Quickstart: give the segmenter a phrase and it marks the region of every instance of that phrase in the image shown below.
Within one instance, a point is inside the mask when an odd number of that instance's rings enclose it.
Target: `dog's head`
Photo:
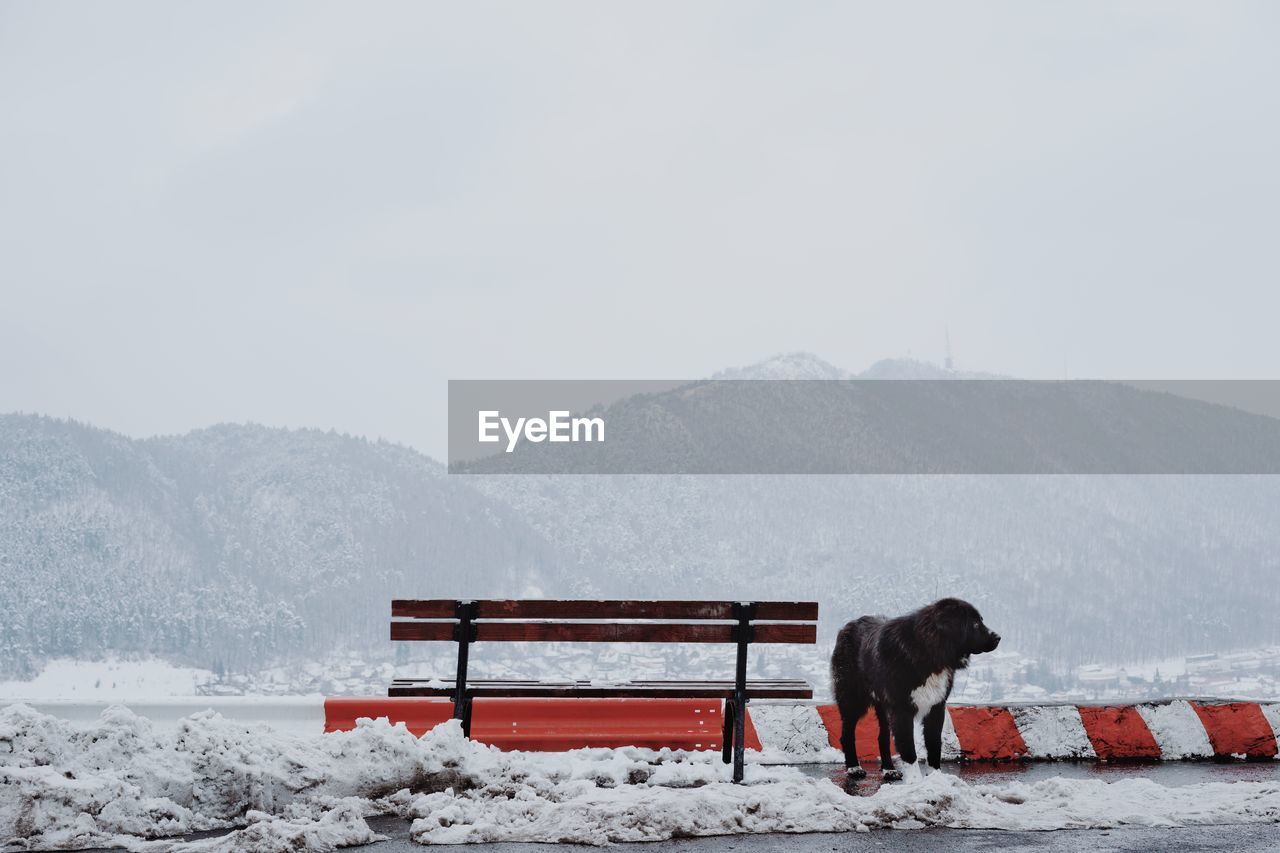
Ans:
[[[933,606],[937,612],[941,630],[961,658],[961,665],[966,665],[970,655],[990,652],[996,649],[1002,638],[987,627],[978,610],[972,605],[960,599],[948,598],[936,602]]]

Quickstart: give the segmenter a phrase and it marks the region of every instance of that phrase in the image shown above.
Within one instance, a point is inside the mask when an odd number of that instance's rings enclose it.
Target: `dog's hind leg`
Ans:
[[[887,772],[894,771],[894,763],[892,758],[890,738],[891,734],[891,728],[889,716],[885,708],[877,703],[875,710],[879,730],[878,739],[882,770]]]
[[[856,725],[867,709],[865,704],[848,704],[840,709],[841,715],[841,744],[844,754],[846,767],[850,778],[862,778],[867,774],[860,766],[856,745]]]

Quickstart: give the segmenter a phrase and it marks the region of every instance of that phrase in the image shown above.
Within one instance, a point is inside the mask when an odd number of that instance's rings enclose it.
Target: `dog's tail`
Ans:
[[[865,705],[869,698],[861,669],[862,651],[864,645],[876,643],[878,634],[887,620],[882,616],[865,615],[847,623],[839,632],[832,655],[831,666],[832,692],[838,704],[846,702]]]
[[[832,656],[830,670],[833,696],[838,699],[847,694],[851,688],[856,689],[858,681],[858,663],[863,632],[865,627],[862,623],[867,617],[862,618],[848,623],[838,633]]]

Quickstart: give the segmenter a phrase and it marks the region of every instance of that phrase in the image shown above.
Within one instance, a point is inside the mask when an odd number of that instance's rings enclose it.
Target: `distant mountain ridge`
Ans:
[[[837,367],[811,353],[797,351],[777,355],[749,365],[721,370],[709,377],[714,380],[811,380],[870,379],[1002,379],[1014,378],[997,374],[949,369],[930,362],[911,358],[893,358],[879,360],[859,374]]]
[[[802,352],[794,352],[777,355],[750,365],[724,369],[712,375],[712,380],[730,380],[753,379],[757,380],[840,379],[854,378],[854,374],[833,365],[810,353]]]
[[[808,354],[790,354],[653,393],[636,393],[590,411],[608,425],[608,440],[601,442],[523,442],[478,458],[450,462],[457,473],[545,475],[584,474],[1009,474],[1280,474],[1280,419],[1138,384],[1115,381],[1022,381],[955,372],[912,361],[879,362],[858,378]]]
[[[409,448],[321,431],[223,425],[180,436],[138,440],[78,423],[27,415],[0,415],[0,676],[29,674],[52,655],[153,654],[209,668],[246,669],[297,660],[325,660],[350,649],[371,660],[392,654],[385,633],[390,597],[523,596],[819,599],[826,640],[845,618],[869,612],[898,613],[948,593],[970,598],[1006,638],[1007,647],[1061,666],[1279,643],[1280,477],[1141,477],[449,476],[440,464]],[[815,376],[842,371],[807,355],[739,369],[736,378]],[[876,365],[870,370],[894,377],[921,369],[913,362]]]

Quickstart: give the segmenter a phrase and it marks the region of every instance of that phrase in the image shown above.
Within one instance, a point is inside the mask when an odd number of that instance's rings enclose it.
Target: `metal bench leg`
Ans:
[[[462,722],[462,730],[465,738],[470,739],[472,726],[473,698],[468,696],[463,701],[462,714],[460,718]]]
[[[733,760],[734,726],[735,711],[733,699],[726,699],[724,705],[724,719],[722,737],[722,757],[723,763],[728,764]]]
[[[733,779],[734,783],[742,783],[744,776],[745,738],[745,721],[747,713],[748,698],[746,688],[748,646],[754,638],[754,632],[750,622],[755,613],[755,603],[740,603],[735,605],[735,613],[738,623],[734,632],[737,645],[735,684],[733,703],[735,707],[734,724],[733,751],[734,760]]]
[[[734,759],[733,779],[734,783],[742,783],[744,774],[746,701],[745,696],[742,701],[742,710],[734,715],[734,743],[733,747]]]
[[[466,683],[470,644],[476,640],[475,620],[478,612],[476,602],[459,600],[455,605],[455,610],[458,621],[454,629],[454,638],[459,644],[453,703],[454,707],[453,718],[461,720],[463,735],[470,739],[472,698],[468,696]]]
[[[455,696],[453,703],[453,711],[452,718],[460,721],[462,725],[462,730],[465,736],[469,738],[471,730],[472,708],[472,697],[464,695],[459,696]]]

